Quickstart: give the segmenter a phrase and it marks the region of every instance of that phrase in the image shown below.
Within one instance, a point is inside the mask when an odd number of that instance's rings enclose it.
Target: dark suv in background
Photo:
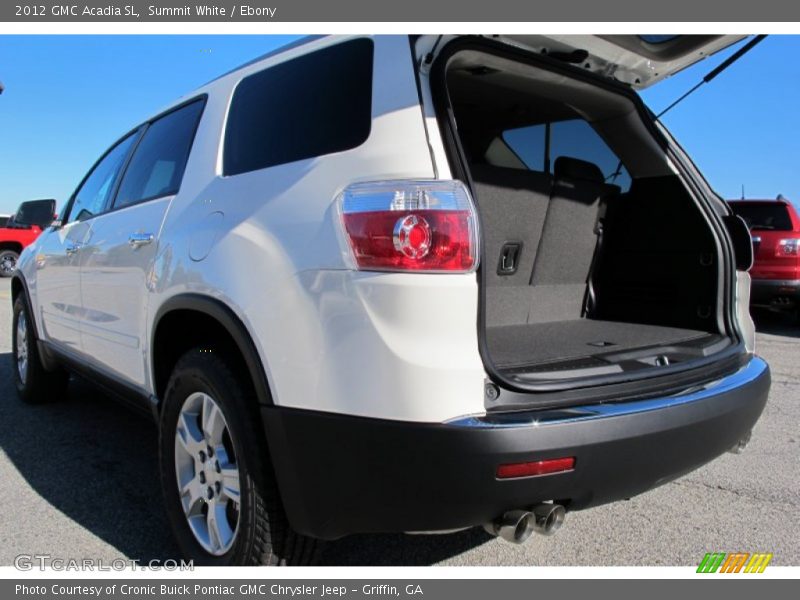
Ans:
[[[732,210],[745,221],[751,231],[754,254],[754,263],[750,271],[752,279],[751,305],[791,311],[800,316],[800,216],[796,207],[783,196],[779,196],[774,200],[739,200],[729,201]]]

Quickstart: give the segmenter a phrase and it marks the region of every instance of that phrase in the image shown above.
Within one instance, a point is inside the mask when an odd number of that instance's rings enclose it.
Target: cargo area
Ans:
[[[447,71],[447,91],[480,220],[482,246],[480,324],[485,343],[484,359],[509,378],[524,382],[570,379],[658,368],[708,356],[727,346],[720,296],[720,249],[711,225],[667,157],[664,141],[646,124],[630,96],[538,67],[479,52],[463,51],[451,58]]]

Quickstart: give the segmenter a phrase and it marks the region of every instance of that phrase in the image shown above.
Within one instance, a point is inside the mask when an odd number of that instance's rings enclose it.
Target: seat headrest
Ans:
[[[564,156],[560,156],[555,160],[554,169],[554,174],[556,179],[572,179],[592,182],[602,184],[606,181],[600,168],[593,163],[575,158]]]

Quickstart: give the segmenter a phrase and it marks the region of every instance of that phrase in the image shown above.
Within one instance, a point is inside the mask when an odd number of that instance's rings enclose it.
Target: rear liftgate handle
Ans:
[[[501,253],[497,270],[497,274],[502,276],[515,274],[519,263],[519,258],[522,248],[522,242],[506,242],[501,249]]]

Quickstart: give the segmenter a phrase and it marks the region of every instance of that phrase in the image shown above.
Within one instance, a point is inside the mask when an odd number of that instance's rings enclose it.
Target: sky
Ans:
[[[219,75],[255,57],[294,40],[298,36],[207,36],[185,35],[155,36],[0,36],[0,80],[6,88],[0,99],[0,213],[13,213],[21,200],[54,197],[61,206],[97,158],[121,135],[174,100]],[[779,192],[794,201],[800,200],[800,112],[796,108],[800,90],[800,62],[791,57],[800,50],[800,36],[770,36],[712,83],[705,85],[664,117],[665,124],[693,158],[718,193],[729,198],[740,197],[743,184],[747,197],[774,198]],[[643,92],[643,98],[658,113],[733,52],[735,47],[710,58]]]
[[[21,201],[37,198],[56,198],[59,209],[100,155],[125,133],[178,98],[235,67],[294,40],[298,36],[207,36],[185,35],[156,36],[142,35],[120,36],[0,36],[0,80],[6,88],[0,98],[0,213],[13,213]]]
[[[662,121],[692,158],[717,192],[726,198],[740,198],[744,184],[746,198],[774,198],[780,193],[800,207],[800,115],[795,98],[800,97],[800,62],[793,59],[794,53],[800,53],[800,35],[774,35],[767,38],[710,83],[703,86],[664,116]],[[644,91],[642,97],[657,114],[699,81],[710,71],[740,47],[740,43]]]

